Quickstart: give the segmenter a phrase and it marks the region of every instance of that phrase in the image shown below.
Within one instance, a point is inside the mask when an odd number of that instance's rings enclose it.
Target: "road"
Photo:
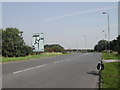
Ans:
[[[30,60],[13,62],[5,63],[2,65],[3,73],[3,85],[2,83],[3,88],[97,88],[98,86],[98,71],[96,70],[96,66],[98,62],[101,58],[101,53],[87,53],[83,54],[79,53],[74,53],[74,54],[58,56],[42,58],[38,59],[34,59]]]

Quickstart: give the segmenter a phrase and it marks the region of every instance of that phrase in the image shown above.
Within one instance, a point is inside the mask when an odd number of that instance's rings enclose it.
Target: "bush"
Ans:
[[[53,44],[51,45],[45,45],[45,52],[61,52],[65,51],[63,47],[58,44]]]

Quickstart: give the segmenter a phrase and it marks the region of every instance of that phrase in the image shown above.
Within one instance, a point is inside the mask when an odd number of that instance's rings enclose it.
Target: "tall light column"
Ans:
[[[109,13],[104,12],[102,13],[107,15],[108,23],[108,52],[110,56],[110,32],[109,19]]]
[[[106,39],[106,32],[104,30],[101,32],[105,33],[105,41]],[[105,44],[106,50],[107,52],[107,40]]]
[[[84,34],[83,38],[84,36],[85,40],[86,51],[87,53],[87,38]]]

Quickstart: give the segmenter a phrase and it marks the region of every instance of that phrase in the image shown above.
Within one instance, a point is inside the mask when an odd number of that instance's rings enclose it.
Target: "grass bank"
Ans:
[[[104,66],[105,64],[105,68],[102,72],[102,75],[103,79],[102,88],[116,88],[116,90],[118,90],[119,85],[120,77],[119,73],[117,72],[120,72],[120,62],[113,62],[109,63],[105,63]],[[120,87],[119,89],[120,90]]]
[[[57,53],[43,53],[39,55],[31,55],[23,57],[2,57],[2,62],[9,62],[14,61],[27,60],[36,58],[40,58],[54,56],[65,55],[67,54]]]
[[[110,53],[110,56],[109,53],[103,52],[103,59],[107,60],[112,59],[118,60],[119,59],[120,61],[120,55],[117,54],[117,52],[114,52]]]
[[[118,72],[120,72],[120,62],[112,62],[110,63],[104,63],[105,67],[105,68],[102,72],[102,76],[103,80],[102,84],[102,88],[117,88],[114,90],[118,90],[120,78],[120,76]],[[103,59],[107,60],[111,59],[116,60],[120,60],[120,55],[117,54],[117,52],[114,52],[110,53],[110,55],[107,53],[103,52]]]

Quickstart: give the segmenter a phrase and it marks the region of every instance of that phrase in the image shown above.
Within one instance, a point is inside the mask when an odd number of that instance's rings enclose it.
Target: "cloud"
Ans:
[[[89,13],[94,12],[100,11],[107,10],[115,8],[118,8],[116,7],[104,7],[106,8],[102,8],[96,9],[88,10],[77,12],[72,13],[61,16],[52,17],[44,19],[46,20],[44,21],[50,21],[60,19],[67,17],[74,16],[76,15]]]

